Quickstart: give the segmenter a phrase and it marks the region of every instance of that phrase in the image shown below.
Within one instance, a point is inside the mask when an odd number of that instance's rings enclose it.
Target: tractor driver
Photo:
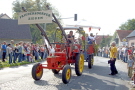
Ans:
[[[70,31],[67,37],[68,41],[69,44],[73,44],[74,42],[74,38],[73,31]]]
[[[73,45],[74,43],[74,39],[73,30],[72,32],[71,30],[67,36],[68,41],[70,48],[71,46],[69,53],[69,58],[72,53],[73,48],[74,49]]]

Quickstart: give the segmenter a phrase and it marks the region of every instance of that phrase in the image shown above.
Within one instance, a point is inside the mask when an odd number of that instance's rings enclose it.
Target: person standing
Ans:
[[[128,58],[129,60],[129,56],[133,54],[132,51],[132,47],[129,47],[128,51],[127,49],[128,54]]]
[[[41,56],[42,61],[43,59],[43,58],[45,50],[43,46],[41,44],[40,50]]]
[[[29,43],[27,46],[27,52],[26,50],[27,55],[26,53],[27,59],[28,60],[26,61],[31,62],[30,59],[31,54],[30,56],[31,53],[29,52],[31,52],[30,45]]]
[[[127,46],[123,48],[123,61],[126,62],[127,62],[128,58],[128,46]]]
[[[111,74],[108,75],[113,75],[118,74],[118,72],[115,65],[116,60],[117,56],[117,50],[116,43],[114,42],[111,43],[110,52],[110,59],[111,61],[110,66]]]
[[[13,63],[16,63],[16,61],[19,55],[18,44],[19,43],[16,43],[14,52],[14,56]]]
[[[2,62],[5,62],[6,55],[6,51],[7,47],[6,42],[4,40],[2,47],[1,46],[2,54]]]
[[[23,56],[23,49],[22,42],[20,42],[18,48],[18,62],[22,62]]]
[[[9,64],[13,63],[12,62],[12,49],[11,44],[8,44],[7,47],[7,51],[6,49],[7,54],[6,52],[7,56],[9,56]]]
[[[39,45],[37,43],[35,46],[35,60],[39,60]]]
[[[95,42],[97,34],[97,32],[95,36],[92,34],[94,33],[90,33],[90,36],[88,36],[88,44],[96,44],[96,40]]]
[[[127,60],[127,63],[128,75],[130,78],[132,77],[133,65],[134,64],[133,57],[131,54],[129,57],[129,60]]]

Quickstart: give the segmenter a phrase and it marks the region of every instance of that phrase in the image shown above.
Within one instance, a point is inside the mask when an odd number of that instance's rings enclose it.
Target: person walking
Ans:
[[[108,75],[113,75],[118,74],[118,72],[115,65],[116,60],[117,56],[117,50],[116,43],[114,42],[111,43],[110,52],[110,62],[111,60],[110,66],[111,74]]]

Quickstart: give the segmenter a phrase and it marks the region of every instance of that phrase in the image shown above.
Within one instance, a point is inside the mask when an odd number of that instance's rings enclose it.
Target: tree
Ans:
[[[22,12],[22,7],[25,7],[27,11],[36,11],[47,10],[46,5],[50,5],[48,6],[52,7],[52,10],[56,17],[59,18],[60,16],[58,11],[54,8],[53,8],[51,4],[46,2],[46,0],[27,0],[19,1],[21,0],[17,0],[13,2],[13,19],[18,19],[18,13],[21,12]],[[32,36],[32,42],[35,43],[41,43],[42,38],[41,35],[41,34],[38,29],[35,25],[30,25],[30,29]],[[54,36],[54,32],[57,26],[57,24],[53,23],[47,23],[46,26],[46,32],[48,36],[50,41],[53,41],[54,38],[51,36]],[[43,27],[45,25],[43,24],[39,24]]]
[[[135,30],[135,19],[130,19],[132,20],[129,20],[120,26],[119,27],[120,30]]]
[[[113,37],[108,35],[108,36],[106,39],[103,34],[102,40],[100,46],[101,47],[109,46],[112,38]]]

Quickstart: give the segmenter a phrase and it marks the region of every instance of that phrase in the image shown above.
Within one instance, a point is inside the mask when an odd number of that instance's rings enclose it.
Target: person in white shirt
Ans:
[[[123,61],[126,62],[127,62],[127,58],[128,52],[127,51],[128,47],[126,46],[127,47],[123,46],[122,50],[123,54]]]
[[[91,44],[96,43],[95,38],[96,40],[97,32],[95,36],[94,37],[93,33],[90,33],[90,36],[88,36],[88,44]]]
[[[6,50],[8,57],[9,55],[9,64],[13,63],[12,62],[12,51],[13,51],[11,47],[11,44],[8,44],[7,47],[7,52]]]

